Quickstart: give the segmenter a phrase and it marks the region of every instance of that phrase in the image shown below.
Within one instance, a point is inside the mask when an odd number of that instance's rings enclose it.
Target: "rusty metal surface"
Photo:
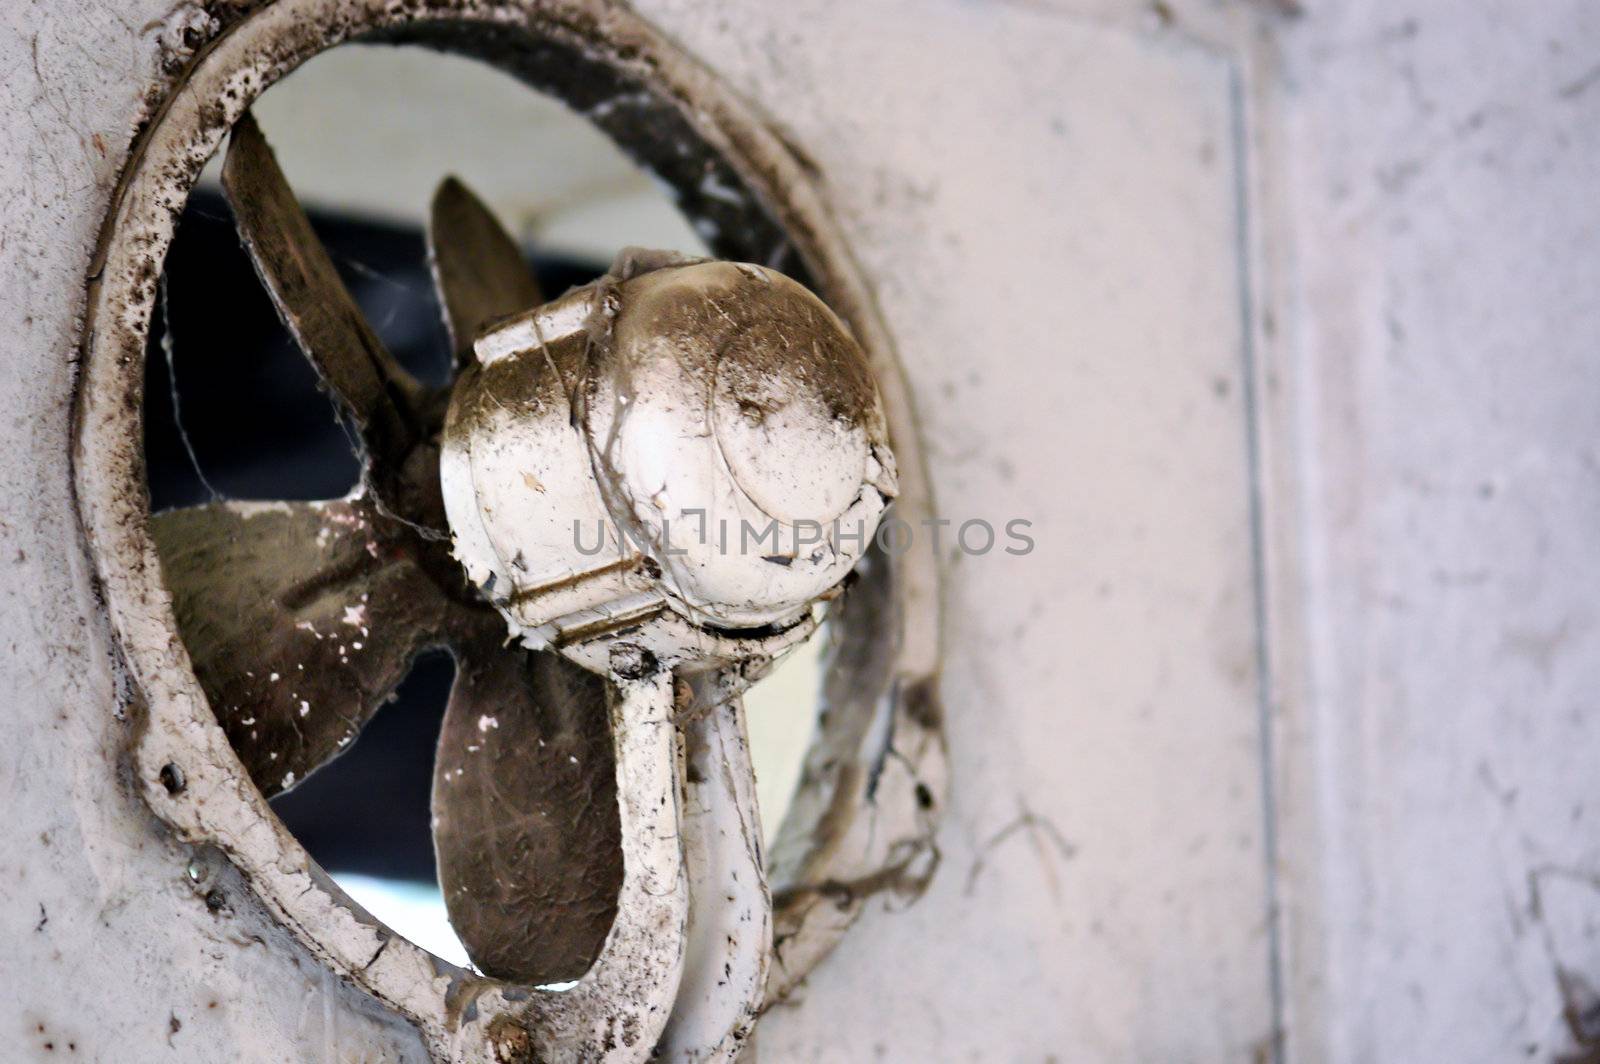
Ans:
[[[437,508],[431,476],[418,470],[406,477],[406,460],[430,437],[424,389],[388,352],[345,287],[254,121],[246,112],[232,128],[221,178],[242,240],[283,321],[331,393],[354,423],[364,446],[364,480],[391,512],[420,513]]]
[[[533,308],[544,302],[543,295],[518,246],[476,195],[453,176],[441,183],[431,204],[428,234],[430,261],[458,367],[472,359],[472,345],[482,327],[494,319]]]
[[[441,887],[453,925],[481,969],[498,978],[532,986],[578,980],[592,965],[613,922],[623,875],[608,695],[604,680],[554,655],[505,646],[505,636],[490,631],[486,639],[462,649],[441,737],[432,790]]]
[[[313,503],[216,503],[158,514],[151,524],[178,626],[208,701],[255,784],[269,797],[293,785],[345,749],[402,680],[417,653],[443,643],[455,608],[420,562],[410,530],[380,515],[369,501],[360,498]]]

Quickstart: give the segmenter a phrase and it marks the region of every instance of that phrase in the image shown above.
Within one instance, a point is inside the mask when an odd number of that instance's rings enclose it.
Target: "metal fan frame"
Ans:
[[[216,847],[238,868],[260,901],[316,958],[416,1023],[440,1059],[512,1059],[527,1039],[531,991],[453,969],[384,927],[341,894],[271,812],[210,712],[179,636],[151,537],[142,452],[142,391],[145,342],[162,262],[187,193],[235,120],[262,91],[305,60],[346,40],[370,39],[422,43],[484,59],[568,101],[683,192],[683,209],[728,235],[716,249],[729,257],[770,261],[810,281],[849,322],[878,376],[902,473],[898,516],[914,524],[933,512],[906,385],[870,293],[824,207],[815,170],[715,78],[627,9],[602,0],[280,0],[275,4],[235,3],[197,28],[193,54],[173,64],[113,201],[90,277],[78,395],[75,476],[81,515],[126,678],[127,699],[114,710],[129,717],[133,779],[155,813],[186,843]],[[944,795],[945,765],[937,680],[939,653],[938,564],[929,544],[918,540],[906,554],[872,556],[849,608],[834,620],[839,639],[827,684],[829,712],[771,860],[778,947],[767,1000],[781,998],[832,947],[872,892],[916,896],[937,862],[931,835]],[[715,170],[742,193],[743,206],[699,194],[702,177]],[[632,104],[597,113],[595,103],[625,96]]]

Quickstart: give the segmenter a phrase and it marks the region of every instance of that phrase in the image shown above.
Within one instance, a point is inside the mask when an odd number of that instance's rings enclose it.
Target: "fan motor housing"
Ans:
[[[818,297],[780,273],[750,264],[680,260],[655,253],[629,253],[601,281],[487,329],[475,344],[479,364],[458,383],[444,431],[440,477],[458,558],[529,645],[559,645],[622,626],[667,609],[705,627],[743,629],[790,626],[836,586],[865,551],[897,486],[879,393],[859,349],[845,327]]]

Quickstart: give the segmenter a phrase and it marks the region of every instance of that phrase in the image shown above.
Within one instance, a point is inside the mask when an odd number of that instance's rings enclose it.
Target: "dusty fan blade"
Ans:
[[[151,525],[173,597],[179,628],[201,684],[218,719],[257,785],[268,796],[292,786],[345,747],[403,678],[418,651],[440,642],[449,605],[407,548],[409,536],[362,499],[304,503],[220,502],[156,515]]]
[[[530,309],[544,303],[542,292],[514,239],[503,229],[482,201],[459,180],[451,176],[440,184],[432,203],[429,231],[430,262],[458,367],[469,363],[473,357],[473,343],[482,325],[496,318]]]
[[[372,329],[342,281],[289,186],[254,118],[247,114],[233,127],[221,179],[243,242],[287,329],[359,429],[370,460],[382,468],[376,471],[380,492],[427,433],[417,413],[424,401],[421,387],[392,357]],[[392,483],[385,494],[394,495]]]
[[[457,673],[441,734],[433,784],[433,831],[441,886],[452,924],[474,961],[487,975],[536,986],[579,979],[598,955],[614,920],[623,871],[608,695],[604,681],[557,656],[506,645],[504,626],[490,626],[478,640],[457,649]]]

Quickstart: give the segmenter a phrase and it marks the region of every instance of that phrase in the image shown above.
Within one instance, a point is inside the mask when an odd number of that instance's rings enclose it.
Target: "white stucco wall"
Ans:
[[[0,480],[6,488],[0,542],[8,573],[0,584],[0,685],[5,694],[8,739],[0,743],[0,802],[4,809],[0,865],[0,1044],[7,1059],[267,1061],[313,1058],[356,1061],[425,1060],[412,1030],[340,985],[258,910],[230,870],[172,840],[127,784],[125,751],[130,725],[120,714],[106,620],[98,605],[70,490],[71,389],[84,287],[98,228],[130,138],[143,87],[152,79],[163,3],[72,4],[45,7],[8,5],[0,13],[0,61],[8,72],[0,99],[0,279],[0,335],[4,335],[5,415],[0,421]],[[213,889],[225,908],[214,914],[204,899]]]
[[[1575,1048],[1560,1012],[1559,969],[1595,984],[1600,973],[1600,796],[1599,633],[1594,538],[1600,523],[1600,451],[1600,9],[1582,2],[1526,4],[1333,3],[1286,31],[1282,176],[1290,190],[1292,325],[1283,340],[1296,368],[1292,399],[1304,453],[1281,488],[1302,502],[1299,571],[1309,656],[1285,725],[1292,738],[1285,835],[1293,841],[1290,922],[1294,977],[1293,1059],[1348,1061],[1547,1061]]]
[[[1287,1021],[1287,1060],[1344,1062],[1550,1060],[1565,1047],[1557,968],[1600,980],[1595,815],[1595,582],[1587,539],[1600,507],[1594,439],[1600,14],[1584,3],[1315,2],[1294,19],[1270,5],[1084,3],[743,5],[737,14],[696,0],[652,0],[637,6],[767,112],[821,169],[832,202],[881,300],[914,390],[944,515],[1034,521],[1035,553],[951,562],[945,687],[952,766],[939,872],[926,898],[903,913],[876,903],[793,1003],[763,1021],[765,1060],[1245,1061],[1270,1059],[1276,1015]],[[213,862],[172,841],[124,783],[111,650],[74,516],[68,457],[73,350],[92,245],[167,28],[190,10],[163,0],[0,9],[0,325],[8,383],[0,426],[0,680],[12,725],[1,747],[0,1044],[41,1059],[299,1060],[419,1059],[413,1033],[328,976]]]

